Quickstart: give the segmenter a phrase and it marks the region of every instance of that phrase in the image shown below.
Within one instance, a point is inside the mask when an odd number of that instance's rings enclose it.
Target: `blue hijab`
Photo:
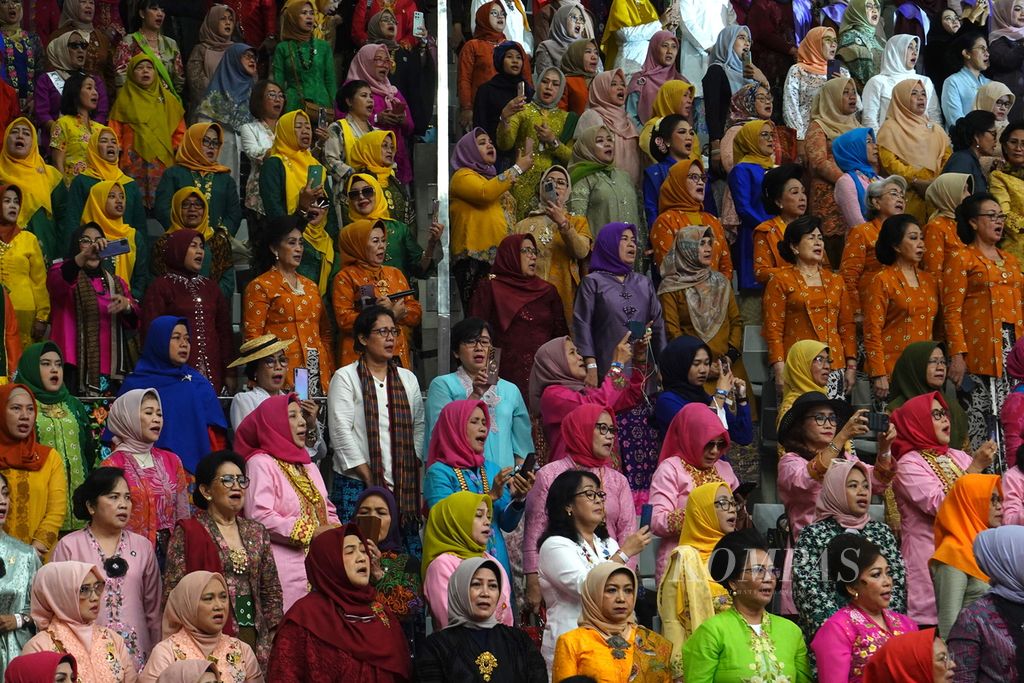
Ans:
[[[124,380],[119,395],[134,389],[155,388],[159,394],[163,411],[164,427],[155,447],[171,451],[180,458],[186,470],[194,474],[199,460],[212,450],[207,428],[212,425],[227,430],[227,421],[212,384],[195,369],[188,365],[176,365],[169,358],[169,345],[173,329],[180,324],[189,327],[186,319],[173,316],[160,316],[153,320],[147,333],[141,356],[134,369]],[[112,437],[108,429],[104,435],[105,442]]]
[[[709,52],[710,65],[718,64],[722,67],[726,74],[730,83],[732,93],[737,92],[743,85],[756,82],[743,76],[743,63],[741,57],[735,53],[733,47],[738,35],[742,32],[746,34],[749,41],[751,36],[749,28],[741,25],[731,25],[725,27],[719,34],[714,45]]]
[[[871,128],[861,127],[849,131],[833,139],[831,147],[834,160],[838,167],[852,178],[858,197],[862,213],[866,211],[865,199],[866,192],[855,172],[860,171],[870,180],[877,177],[877,173],[867,158],[866,151],[866,144],[868,140],[875,141],[875,135]]]
[[[590,260],[590,271],[605,271],[615,275],[628,275],[634,269],[619,258],[619,243],[622,236],[626,231],[632,231],[635,238],[637,233],[635,225],[618,222],[608,224],[601,228],[595,240]]]
[[[253,48],[243,43],[235,43],[227,48],[209,84],[197,112],[236,131],[243,125],[254,120],[249,108],[250,95],[257,79],[246,72],[242,64],[242,58],[246,52],[253,51]]]

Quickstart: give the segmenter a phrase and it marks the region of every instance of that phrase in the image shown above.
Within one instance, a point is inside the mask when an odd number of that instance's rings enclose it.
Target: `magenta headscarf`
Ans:
[[[1024,338],[1020,338],[1016,342],[1008,355],[1006,367],[1008,374],[1016,381],[1015,388],[1024,384]]]
[[[602,413],[609,413],[614,424],[615,414],[612,409],[601,404],[583,404],[572,410],[563,420],[561,424],[561,433],[566,453],[574,462],[583,467],[592,468],[606,467],[610,464],[608,459],[595,457],[593,453],[593,436],[597,421]]]
[[[488,431],[490,433],[490,418],[487,406],[483,401],[471,400],[457,400],[449,403],[442,409],[434,426],[428,449],[427,469],[435,462],[441,462],[453,468],[462,469],[474,469],[482,467],[484,462],[483,454],[475,452],[467,440],[466,431],[468,421],[476,408],[480,408],[483,412]]]
[[[663,442],[659,458],[659,463],[670,457],[677,456],[690,465],[699,469],[704,469],[702,460],[705,446],[711,441],[720,437],[724,438],[727,451],[730,444],[729,431],[724,427],[719,417],[706,405],[694,402],[685,405],[675,416],[670,424]]]
[[[477,146],[476,137],[488,133],[481,128],[477,127],[463,135],[456,144],[452,154],[450,165],[453,172],[464,168],[468,168],[488,178],[496,177],[497,172],[494,166],[484,161]]]
[[[377,77],[374,59],[377,54],[382,53],[390,60],[390,52],[384,44],[368,44],[360,48],[350,64],[345,83],[355,80],[365,81],[370,87],[372,94],[383,98],[388,105],[384,108],[388,110],[397,98],[398,88],[392,85],[387,77],[381,79]]]
[[[646,123],[651,117],[653,104],[660,88],[663,84],[671,80],[686,80],[678,70],[674,63],[667,66],[659,65],[655,55],[658,48],[665,39],[670,38],[676,41],[678,53],[679,41],[673,32],[662,30],[654,34],[650,41],[646,58],[641,70],[633,74],[629,82],[627,90],[627,99],[633,94],[639,92],[640,96],[637,109],[639,118],[642,123]]]
[[[859,469],[870,483],[870,474],[864,462],[835,458],[831,463],[822,480],[822,484],[816,504],[815,515],[815,521],[833,518],[845,529],[862,529],[871,520],[867,511],[862,515],[853,514],[850,510],[846,495],[846,485],[849,474],[854,468]]]
[[[289,404],[300,402],[296,393],[272,396],[264,400],[254,411],[244,418],[235,430],[234,450],[248,460],[261,452],[287,463],[301,465],[312,463],[310,457],[305,447],[296,445],[292,437],[288,416]]]

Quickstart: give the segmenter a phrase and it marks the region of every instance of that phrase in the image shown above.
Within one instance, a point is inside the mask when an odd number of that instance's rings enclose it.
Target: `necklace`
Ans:
[[[314,41],[312,39],[305,41],[308,46],[307,55],[304,59],[303,54],[303,50],[302,46],[293,44],[293,50],[303,71],[308,73],[312,70],[316,49],[314,45]]]
[[[591,567],[595,566],[598,562],[598,560],[595,556],[591,554],[590,545],[585,539],[581,539],[578,543],[587,564]],[[602,545],[601,554],[604,561],[608,561],[610,558],[610,553],[606,545]],[[598,545],[595,540],[595,552]]]
[[[494,654],[489,651],[485,651],[476,658],[475,663],[478,667],[479,673],[485,682],[489,682],[495,669],[498,667],[498,661]]]
[[[948,455],[935,453],[934,451],[926,450],[920,452],[921,456],[929,466],[940,481],[943,487],[944,493],[948,493],[951,487],[964,472]]]
[[[483,494],[489,494],[489,484],[485,473],[481,472],[479,475],[475,470],[469,470],[471,480],[475,483],[479,478]],[[463,473],[463,469],[459,468],[453,468],[461,490],[466,491],[470,490],[467,482]]]

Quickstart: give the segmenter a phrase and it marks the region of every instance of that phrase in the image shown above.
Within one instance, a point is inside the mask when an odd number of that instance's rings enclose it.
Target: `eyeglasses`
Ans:
[[[81,599],[87,599],[93,596],[101,597],[105,589],[105,581],[98,581],[89,585],[84,585],[80,587],[79,594]]]
[[[932,409],[931,414],[934,420],[939,420],[949,417],[949,411],[943,408],[938,409]]]
[[[736,509],[737,507],[736,501],[732,498],[727,498],[723,497],[718,499],[714,501],[713,505],[717,508],[724,511],[728,511]]]
[[[78,241],[80,245],[92,245],[97,243],[99,239],[95,239],[88,237],[82,236],[84,237],[80,237]],[[98,238],[101,239],[103,238]]]
[[[701,174],[687,174],[687,180],[694,183],[700,183],[704,181],[704,176]]]
[[[947,358],[939,358],[937,359],[929,359],[926,364],[931,365],[942,367],[946,367],[948,364]]]
[[[947,652],[948,653],[941,653],[936,656],[936,662],[943,664],[947,668],[951,668],[955,663],[953,655]]]
[[[70,42],[67,44],[69,49],[79,49],[83,50],[88,48],[89,43],[85,42],[76,41],[74,42]]]
[[[590,489],[579,492],[577,492],[574,497],[585,496],[589,502],[594,502],[598,500],[602,501],[606,499],[607,493],[602,490],[597,490]]]
[[[276,366],[283,367],[287,367],[288,363],[287,356],[283,355],[277,356],[270,356],[262,359],[262,364],[268,367],[272,367]]]
[[[519,250],[521,254],[526,254],[534,256],[537,256],[539,253],[538,249],[531,247],[523,247]]]
[[[834,414],[828,414],[816,413],[808,416],[808,419],[813,419],[817,425],[822,426],[828,424],[834,426],[837,424],[837,416]]]
[[[220,144],[220,140],[217,138],[210,139],[204,137],[201,143],[203,147],[212,149],[217,148]]]
[[[461,342],[462,345],[473,347],[479,346],[482,348],[488,348],[493,344],[489,338],[479,337],[475,337]]]
[[[903,199],[905,196],[904,192],[898,189],[895,189],[882,193],[883,196],[888,196],[892,198],[899,199]]]
[[[707,449],[711,449],[713,448],[719,451],[724,451],[728,446],[727,442],[721,439],[714,441],[708,443],[705,448]]]
[[[359,190],[352,190],[347,193],[350,200],[355,200],[361,197],[369,199],[375,196],[375,189],[368,186]]]
[[[832,361],[830,357],[825,355],[818,355],[812,359],[812,364],[820,366],[831,366]]]
[[[186,200],[181,203],[181,209],[199,209],[203,208],[204,204],[198,200],[192,199],[190,200]]]
[[[269,91],[265,93],[265,97],[272,100],[283,100],[286,98],[282,92],[274,90],[275,91]]]
[[[773,101],[771,96],[765,95],[755,95],[755,101],[762,104],[769,103]]]
[[[985,217],[993,221],[998,222],[1004,222],[1007,218],[1007,214],[1003,213],[991,212],[977,214],[977,217]]]
[[[400,331],[397,327],[392,327],[390,328],[376,328],[371,330],[371,334],[376,334],[383,338],[396,338]]]
[[[248,489],[251,480],[245,475],[236,475],[230,474],[218,477],[218,479],[225,488],[233,488],[236,483],[240,489]]]
[[[595,430],[602,435],[606,435],[610,434],[615,435],[617,434],[618,430],[616,426],[603,423],[595,423]]]
[[[995,129],[990,129],[985,131],[986,134],[990,135],[994,138],[995,138],[999,135]]]
[[[754,580],[762,580],[770,576],[777,580],[782,577],[782,572],[781,568],[769,565],[754,565],[749,567],[745,568],[744,572],[749,572],[751,576]]]

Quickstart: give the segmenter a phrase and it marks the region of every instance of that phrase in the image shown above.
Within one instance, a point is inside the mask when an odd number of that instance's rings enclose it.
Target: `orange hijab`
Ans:
[[[52,448],[36,442],[36,429],[31,429],[28,437],[20,439],[10,433],[5,420],[0,422],[0,469],[10,469],[36,471],[41,470]],[[0,406],[6,407],[9,400],[14,391],[20,389],[27,393],[35,406],[35,397],[29,388],[22,384],[7,384],[0,387]]]
[[[978,567],[973,550],[973,542],[978,533],[989,528],[988,520],[991,495],[997,491],[1002,494],[999,475],[975,474],[965,474],[956,481],[939,508],[934,522],[935,544],[936,550],[930,559],[949,565],[988,583],[989,577]]]
[[[684,211],[691,224],[701,224],[703,220],[702,213],[704,204],[687,191],[686,182],[690,169],[695,168],[704,174],[704,170],[701,161],[687,159],[679,161],[671,166],[669,173],[661,188],[659,200],[659,212],[664,213],[670,210]]]
[[[823,75],[827,73],[828,62],[824,53],[824,38],[831,33],[832,40],[836,40],[836,34],[832,28],[819,26],[809,30],[806,35],[800,43],[797,54],[797,63],[806,71],[814,74]]]
[[[218,123],[204,122],[189,126],[176,153],[175,159],[177,164],[194,171],[203,172],[230,172],[229,168],[216,162],[209,162],[203,154],[203,147],[202,140],[207,131],[212,127],[216,127],[219,134],[222,147],[224,139],[224,133],[222,128]]]
[[[379,227],[387,236],[387,228],[383,221],[379,220],[361,219],[347,225],[339,232],[338,243],[342,267],[356,265],[369,269],[375,269],[366,260],[366,252],[368,240],[373,229]],[[381,269],[378,265],[375,270]]]

